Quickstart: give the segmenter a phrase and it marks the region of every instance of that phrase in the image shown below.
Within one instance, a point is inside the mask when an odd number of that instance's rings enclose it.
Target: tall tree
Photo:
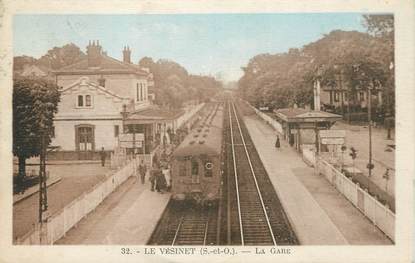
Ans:
[[[363,15],[364,21],[363,20],[363,25],[367,28],[368,32],[376,36],[380,36],[384,37],[393,38],[394,32],[394,18],[393,14],[384,14],[380,15]]]
[[[61,47],[55,47],[51,49],[43,56],[38,60],[38,63],[43,66],[53,69],[58,69],[65,66],[73,64],[80,60],[86,56],[80,49],[79,47],[72,43],[65,45]]]
[[[191,100],[197,100],[202,101],[212,97],[222,86],[222,84],[212,77],[204,76],[198,76],[189,74],[186,69],[176,62],[169,60],[161,59],[156,62],[155,63],[151,57],[143,57],[139,62],[140,66],[149,68],[153,75],[155,84],[156,104],[172,108],[180,108],[184,102]]]
[[[26,159],[40,154],[41,148],[41,135],[46,136],[46,141],[48,145],[51,140],[51,136],[53,132],[53,119],[54,115],[57,111],[57,106],[60,99],[60,95],[58,91],[58,87],[54,84],[43,79],[25,78],[18,78],[14,80],[13,91],[13,154],[18,157],[19,165],[19,181],[21,182],[25,175]]]
[[[384,94],[385,108],[388,113],[394,116],[395,112],[395,88],[394,45],[394,14],[378,14],[376,15],[363,15],[363,24],[367,29],[368,33],[373,35],[380,40],[379,41],[383,43],[383,47],[379,50],[378,55],[382,58],[387,69],[385,72],[386,80],[384,86]]]

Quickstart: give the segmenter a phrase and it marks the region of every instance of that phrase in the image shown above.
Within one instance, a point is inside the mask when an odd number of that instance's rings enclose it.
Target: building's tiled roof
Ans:
[[[142,69],[137,65],[132,64],[123,62],[103,54],[102,53],[100,65],[97,67],[88,67],[88,59],[87,57],[76,63],[64,67],[54,71],[55,74],[61,74],[77,72],[82,72],[86,73],[89,72],[93,73],[100,72],[104,73],[108,72],[119,72],[132,73],[144,76],[147,76],[149,73]]]

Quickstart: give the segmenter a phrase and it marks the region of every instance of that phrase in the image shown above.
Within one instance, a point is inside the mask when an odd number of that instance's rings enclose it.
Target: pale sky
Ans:
[[[109,56],[122,59],[122,49],[124,45],[128,45],[132,51],[132,59],[135,64],[144,56],[152,57],[155,61],[161,58],[172,60],[182,65],[192,74],[216,75],[220,74],[225,81],[238,80],[242,75],[241,67],[246,65],[253,56],[263,53],[275,53],[284,52],[293,47],[299,48],[306,44],[317,40],[334,29],[366,31],[362,24],[362,15],[355,13],[324,13],[304,14],[204,14],[182,15],[17,15],[14,19],[14,56],[26,55],[38,58],[55,46],[62,46],[71,42],[80,47],[82,51],[86,52],[86,46],[90,40],[99,40],[102,47],[107,51]]]

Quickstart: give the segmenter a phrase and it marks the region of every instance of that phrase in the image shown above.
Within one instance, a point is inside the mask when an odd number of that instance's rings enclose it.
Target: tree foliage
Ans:
[[[369,33],[335,30],[316,41],[308,44],[299,49],[290,49],[287,53],[272,54],[261,54],[254,57],[250,60],[247,66],[243,68],[244,74],[238,83],[238,92],[246,99],[257,106],[263,105],[280,108],[296,105],[300,106],[313,105],[313,82],[318,75],[321,79],[322,84],[328,86],[340,85],[338,77],[341,73],[343,77],[341,82],[344,87],[353,93],[359,87],[366,88],[375,83],[384,89],[384,97],[386,105],[392,113],[394,106],[394,74],[390,67],[394,60],[393,51],[393,39],[385,40],[393,30],[393,16],[391,21],[389,16],[382,17],[388,21],[382,22],[380,18],[371,16],[365,16]]]
[[[139,61],[139,65],[143,67],[149,68],[153,75],[155,86],[156,104],[172,108],[180,108],[184,102],[191,100],[196,100],[203,101],[211,97],[222,87],[220,82],[213,77],[192,75],[188,73],[186,69],[177,63],[169,60],[161,59],[156,62],[155,63],[151,57],[144,57]]]
[[[42,79],[28,78],[18,78],[14,80],[13,93],[13,154],[19,158],[19,177],[25,177],[25,161],[26,159],[40,154],[41,147],[40,143],[42,133],[44,133],[48,145],[50,143],[53,130],[53,116],[57,111],[57,107],[60,97],[57,85]]]
[[[364,21],[363,20],[363,25],[367,28],[368,32],[376,36],[380,37],[384,37],[393,38],[394,32],[394,16],[391,14],[385,14],[381,15],[363,15]]]
[[[61,47],[55,47],[47,51],[47,53],[41,57],[38,61],[39,65],[50,68],[54,70],[69,65],[73,64],[84,58],[86,55],[81,51],[79,47],[72,43],[65,45]]]

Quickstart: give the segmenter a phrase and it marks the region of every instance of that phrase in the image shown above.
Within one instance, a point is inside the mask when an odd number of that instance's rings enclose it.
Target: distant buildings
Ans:
[[[352,106],[354,112],[363,110],[367,110],[368,98],[367,89],[357,88],[351,93],[350,87],[328,86],[323,86],[320,92],[320,103],[323,108],[330,111],[335,111],[339,113],[348,111],[349,103],[351,108]],[[376,89],[372,94],[372,107],[379,107],[383,105],[382,94],[382,89]]]

